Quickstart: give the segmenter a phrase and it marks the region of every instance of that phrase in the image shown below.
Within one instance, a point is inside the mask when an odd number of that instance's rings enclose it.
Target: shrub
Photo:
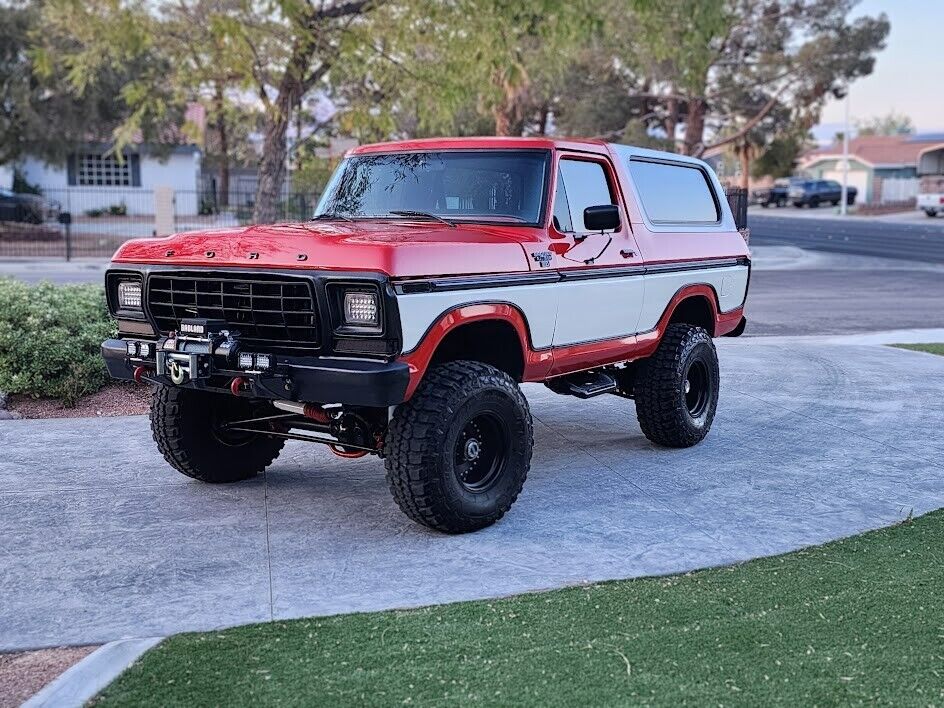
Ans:
[[[100,208],[94,208],[85,211],[86,215],[91,218],[99,218],[105,214],[105,210]]]
[[[100,352],[100,344],[116,331],[107,310],[103,287],[94,285],[55,286],[49,283],[30,285],[9,279],[0,279],[0,390],[38,397],[48,396],[61,399],[66,406],[73,406],[79,398],[102,388],[109,381]]]
[[[124,201],[123,201],[118,204],[109,206],[108,209],[108,213],[113,216],[127,216],[127,206]]]

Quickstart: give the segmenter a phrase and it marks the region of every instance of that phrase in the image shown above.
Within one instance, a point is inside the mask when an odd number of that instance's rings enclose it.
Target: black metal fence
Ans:
[[[749,193],[747,189],[738,187],[730,187],[725,190],[726,197],[734,217],[735,223],[738,229],[746,228],[747,224],[747,218],[749,198]]]
[[[175,190],[169,202],[159,203],[162,198],[159,192],[137,188],[48,188],[36,197],[16,197],[17,201],[0,205],[0,257],[66,258],[110,257],[121,244],[130,239],[155,237],[159,234],[184,231],[236,227],[253,223],[255,193],[234,192],[227,201],[217,198],[212,192],[192,190]],[[277,202],[277,221],[302,221],[311,218],[319,196],[313,193],[285,193]]]

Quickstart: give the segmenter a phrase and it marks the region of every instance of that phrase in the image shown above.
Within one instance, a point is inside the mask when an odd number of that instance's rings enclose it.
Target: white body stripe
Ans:
[[[546,348],[552,345],[556,318],[557,300],[560,296],[561,283],[459,290],[446,292],[418,293],[396,296],[400,313],[404,352],[410,351],[417,346],[429,328],[447,311],[463,304],[490,302],[509,303],[517,306],[524,314],[528,323],[533,348]]]
[[[516,306],[524,314],[534,348],[539,349],[620,337],[653,329],[674,295],[683,287],[690,284],[710,284],[719,296],[721,312],[728,311],[741,305],[746,294],[748,266],[739,266],[605,278],[555,282],[543,284],[404,294],[397,296],[402,328],[404,353],[410,351],[418,345],[430,327],[446,312],[464,304],[485,303],[508,303]]]
[[[744,300],[747,288],[748,270],[747,266],[733,266],[725,268],[649,274],[645,276],[645,293],[644,302],[637,332],[649,331],[656,326],[666,307],[678,291],[687,285],[704,283],[712,286],[718,295],[720,312],[727,312],[740,306]]]

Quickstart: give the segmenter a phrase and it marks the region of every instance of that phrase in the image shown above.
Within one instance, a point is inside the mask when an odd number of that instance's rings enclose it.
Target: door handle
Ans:
[[[634,256],[635,256],[635,252],[633,250],[629,249],[621,249],[620,251],[620,255],[624,258],[630,258]]]

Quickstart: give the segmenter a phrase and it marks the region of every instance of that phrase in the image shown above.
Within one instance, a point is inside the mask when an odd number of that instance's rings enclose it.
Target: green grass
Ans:
[[[144,656],[98,698],[105,705],[456,705],[460,704],[603,705],[650,703],[663,705],[872,704],[940,705],[944,700],[944,519],[943,510],[884,530],[777,557],[674,577],[615,582],[509,598],[398,611],[252,625],[219,632],[177,635]]]
[[[891,345],[897,348],[908,349],[908,350],[925,352],[944,356],[944,343],[932,343],[930,344],[897,344]]]

